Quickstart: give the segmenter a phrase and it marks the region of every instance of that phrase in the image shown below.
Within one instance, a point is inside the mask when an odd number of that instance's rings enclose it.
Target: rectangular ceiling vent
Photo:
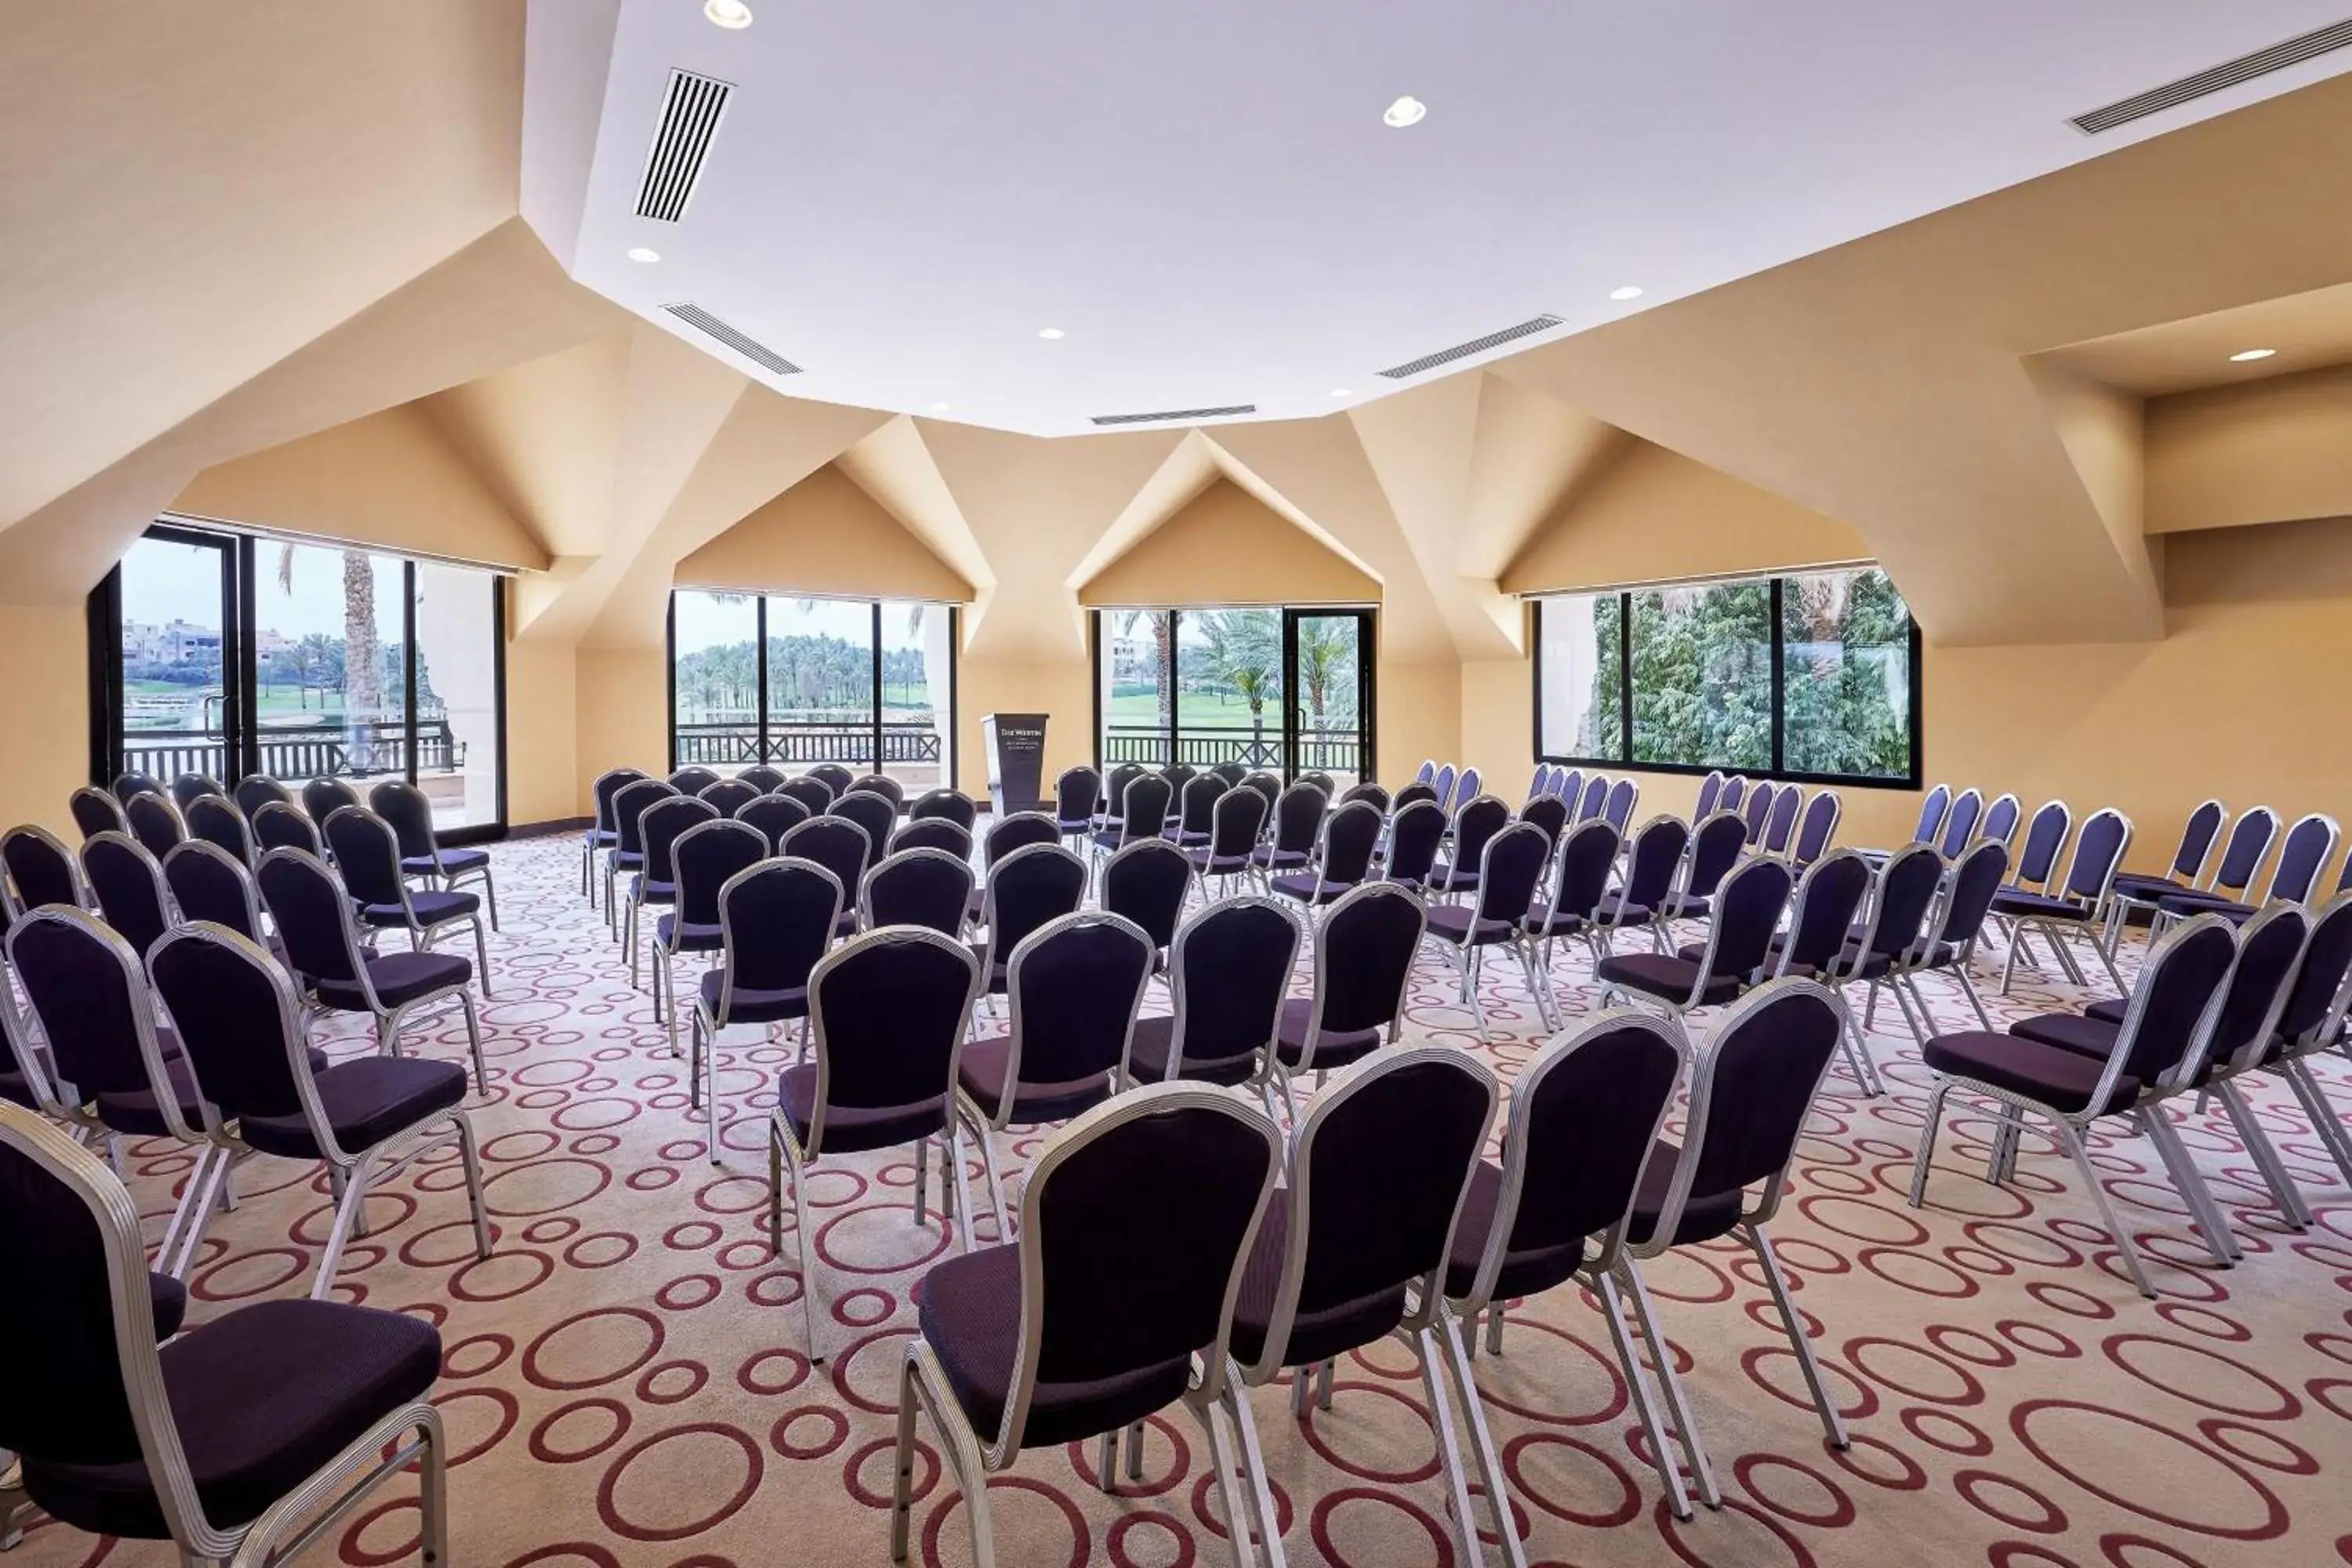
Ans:
[[[2070,123],[2085,135],[2101,134],[2179,106],[2352,45],[2352,20],[2347,18],[2071,118]]]
[[[1249,415],[1258,412],[1255,404],[1223,406],[1091,416],[1091,423],[1099,426],[1108,426],[1162,422],[1191,421]]]
[[[1393,380],[1406,379],[1424,372],[1565,324],[1562,318],[1546,314],[1486,335],[1379,372],[1382,377]]]
[[[693,303],[670,303],[662,309],[719,343],[740,356],[781,376],[801,374],[803,368]]]
[[[673,69],[657,126],[648,153],[635,211],[639,217],[671,223],[679,222],[696,188],[710,146],[734,89],[730,83],[692,71]]]

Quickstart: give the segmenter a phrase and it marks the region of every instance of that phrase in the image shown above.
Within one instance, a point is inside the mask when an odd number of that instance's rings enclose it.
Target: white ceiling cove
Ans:
[[[2352,67],[2345,49],[2093,139],[2068,118],[2341,18],[2347,0],[1202,0],[1161,6],[1044,0],[986,7],[929,0],[871,5],[755,0],[749,29],[716,28],[691,0],[532,0],[524,161],[531,220],[581,282],[709,347],[663,307],[690,302],[802,370],[787,378],[743,366],[793,395],[1052,436],[1093,430],[1097,416],[1254,405],[1255,419],[1319,416],[1479,361],[1477,354],[1398,382],[1378,374],[1549,313],[1564,324],[1486,352],[1497,355],[1706,289]],[[671,225],[634,213],[671,70],[702,71],[735,86],[683,219]],[[1403,93],[1429,105],[1418,126],[1389,129],[1381,111]]]

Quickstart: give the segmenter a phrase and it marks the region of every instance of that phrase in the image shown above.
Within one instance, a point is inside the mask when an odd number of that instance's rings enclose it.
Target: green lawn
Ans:
[[[1179,715],[1182,728],[1188,731],[1199,729],[1231,729],[1247,731],[1253,727],[1249,708],[1238,698],[1226,693],[1217,695],[1185,693],[1181,700]],[[1153,725],[1160,720],[1159,695],[1150,691],[1122,691],[1108,699],[1108,722],[1119,727]],[[1281,710],[1278,701],[1268,700],[1262,710],[1261,721],[1267,732],[1278,732],[1281,725]]]

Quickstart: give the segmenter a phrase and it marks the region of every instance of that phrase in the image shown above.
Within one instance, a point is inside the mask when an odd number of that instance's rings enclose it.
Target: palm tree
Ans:
[[[1199,618],[1206,649],[1208,676],[1232,689],[1250,710],[1254,754],[1263,743],[1265,705],[1269,699],[1279,697],[1281,663],[1276,617],[1271,612],[1244,610],[1204,614]]]
[[[383,703],[383,665],[375,617],[374,583],[372,559],[365,552],[347,550],[341,552],[345,633],[342,677],[346,733],[346,768],[353,773],[372,770],[373,732],[368,724]],[[277,577],[282,591],[291,594],[296,545],[281,546]]]
[[[1173,722],[1175,689],[1172,654],[1173,614],[1166,610],[1135,610],[1127,612],[1120,628],[1123,633],[1131,634],[1139,619],[1148,622],[1155,645],[1155,668],[1160,672],[1158,721],[1160,732],[1164,734]]]
[[[1335,617],[1304,616],[1298,618],[1296,640],[1298,683],[1306,699],[1309,728],[1319,731],[1324,727],[1332,684],[1340,681],[1353,668],[1357,643],[1351,628]]]

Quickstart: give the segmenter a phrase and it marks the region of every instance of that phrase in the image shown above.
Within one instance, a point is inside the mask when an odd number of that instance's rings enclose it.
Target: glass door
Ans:
[[[110,580],[120,631],[120,676],[101,714],[110,728],[96,773],[142,773],[167,783],[183,773],[200,773],[231,783],[240,773],[244,691],[231,676],[237,667],[236,542],[187,531],[157,528],[132,543]]]
[[[1176,761],[1201,770],[1234,763],[1250,770],[1281,767],[1283,665],[1282,612],[1265,608],[1181,611],[1176,613]]]
[[[1283,613],[1284,689],[1291,694],[1286,708],[1286,746],[1290,777],[1308,771],[1328,773],[1341,791],[1376,775],[1372,747],[1372,613],[1358,610],[1287,610]]]

